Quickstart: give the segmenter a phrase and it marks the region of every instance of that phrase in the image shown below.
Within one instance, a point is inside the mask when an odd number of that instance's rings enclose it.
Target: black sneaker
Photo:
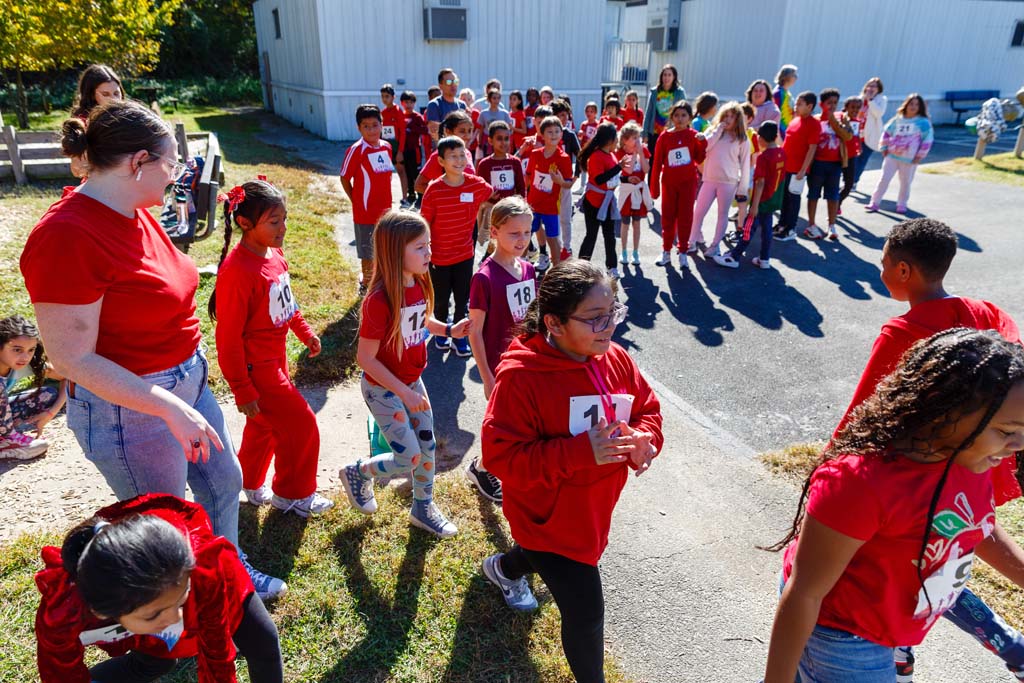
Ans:
[[[502,504],[502,489],[500,480],[492,474],[484,470],[478,469],[478,458],[474,458],[465,470],[466,477],[474,487],[476,487],[482,496],[498,504]]]

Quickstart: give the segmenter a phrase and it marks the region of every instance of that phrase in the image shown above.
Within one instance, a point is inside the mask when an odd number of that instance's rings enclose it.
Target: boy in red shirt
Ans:
[[[819,197],[823,194],[827,203],[828,221],[828,237],[832,240],[839,239],[835,224],[839,202],[839,186],[843,167],[846,161],[846,143],[852,136],[852,129],[837,118],[835,112],[840,96],[839,90],[830,88],[821,91],[819,97],[821,112],[818,119],[822,128],[808,176],[808,226],[804,231],[804,236],[810,239],[820,239],[827,234],[816,225],[816,210]]]
[[[429,184],[422,200],[421,214],[431,227],[431,253],[430,276],[434,291],[434,317],[441,322],[448,321],[449,299],[454,296],[454,323],[467,317],[474,258],[474,245],[473,230],[480,206],[491,197],[494,191],[492,186],[481,178],[466,172],[467,160],[465,143],[460,137],[448,136],[438,142],[438,159],[444,170],[444,175]],[[461,357],[470,357],[472,353],[468,339],[463,337],[455,339],[455,354]],[[450,347],[449,338],[435,337],[435,346],[446,352]]]
[[[406,126],[406,117],[404,111],[395,102],[395,92],[392,84],[384,84],[380,90],[383,107],[381,108],[382,122],[382,139],[392,146],[392,160],[400,180],[403,200],[408,193],[407,179],[404,164],[404,157]]]
[[[418,202],[421,195],[415,189],[415,182],[419,174],[419,170],[426,155],[422,151],[431,149],[432,143],[426,121],[416,109],[417,98],[414,92],[408,90],[403,92],[400,99],[405,119],[405,144],[403,150],[403,166],[405,170],[405,184],[406,194],[401,203],[401,208],[408,208]]]
[[[448,136],[455,136],[463,140],[466,146],[465,153],[467,159],[466,172],[476,175],[472,156],[469,151],[468,146],[474,134],[475,129],[470,115],[464,110],[458,110],[449,113],[442,122],[440,128],[441,137]],[[423,166],[415,184],[415,190],[421,193],[425,192],[428,184],[444,175],[444,169],[440,162],[440,153],[437,149],[429,157]]]
[[[785,175],[783,179],[784,192],[782,202],[779,227],[775,234],[775,239],[782,241],[790,241],[796,239],[795,230],[799,213],[804,180],[814,158],[821,133],[821,123],[812,115],[817,102],[817,97],[813,92],[804,91],[797,98],[795,107],[796,117],[786,126],[782,150],[785,154]]]
[[[362,275],[360,281],[360,292],[364,294],[372,276],[373,266],[373,232],[375,223],[392,206],[391,175],[394,170],[391,145],[381,141],[383,119],[379,108],[374,105],[360,105],[356,111],[356,122],[362,139],[352,145],[346,153],[340,172],[341,184],[352,205],[357,255],[361,261]]]
[[[574,181],[571,158],[560,147],[563,138],[561,121],[556,116],[548,116],[539,126],[539,140],[543,141],[543,147],[533,150],[529,157],[530,185],[526,199],[534,212],[532,228],[536,233],[541,252],[537,266],[538,270],[546,270],[549,265],[557,265],[561,254],[559,213],[563,189],[571,188]],[[550,259],[546,252],[549,247],[551,251]]]
[[[743,225],[742,237],[735,247],[726,255],[715,259],[717,264],[732,268],[737,268],[745,250],[749,246],[754,228],[759,226],[761,233],[760,256],[752,258],[752,263],[763,269],[770,269],[770,250],[772,239],[772,215],[782,201],[779,192],[779,182],[783,174],[785,163],[785,154],[778,144],[778,124],[773,121],[764,121],[758,129],[757,134],[761,151],[757,160],[754,173],[754,186],[749,214]]]
[[[610,98],[605,101],[604,109],[604,113],[600,121],[603,122],[608,121],[614,123],[617,130],[621,129],[625,122],[620,113],[621,109],[621,105],[619,100],[615,98]]]

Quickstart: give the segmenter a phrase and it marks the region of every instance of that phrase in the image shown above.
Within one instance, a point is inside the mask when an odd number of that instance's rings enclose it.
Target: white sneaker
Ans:
[[[729,254],[721,255],[723,254],[715,254],[710,258],[717,264],[721,266],[735,269],[739,267],[739,263]]]
[[[833,241],[838,241],[839,237],[837,230],[837,226],[833,224],[829,226],[828,238]]]
[[[711,247],[704,251],[703,255],[705,259],[713,259],[721,253],[717,244],[716,246]]]
[[[36,439],[17,431],[13,431],[5,437],[0,438],[0,460],[29,460],[41,456],[47,451],[49,444],[45,439]]]
[[[272,492],[269,486],[265,483],[256,489],[247,489],[243,488],[243,492],[247,503],[257,506],[261,506],[270,503],[273,496]]]
[[[802,236],[808,239],[819,240],[825,237],[825,233],[817,226],[811,223],[802,233]]]
[[[767,270],[772,268],[772,266],[769,259],[765,259],[763,260],[756,256],[751,259],[751,263],[761,269]]]
[[[689,269],[688,259],[686,253],[681,251],[678,253],[679,267],[682,269]]]
[[[608,271],[609,275],[612,279],[620,279],[621,277],[620,273],[616,267],[613,267]]]
[[[292,512],[301,517],[306,518],[323,514],[333,507],[334,503],[315,492],[311,495],[301,499],[289,499],[273,495],[271,501],[272,506],[284,512]]]
[[[671,265],[671,251],[663,251],[660,258],[656,261],[656,265],[661,266],[666,266]]]
[[[511,608],[518,611],[529,611],[536,610],[538,606],[536,598],[532,592],[525,577],[514,580],[507,579],[502,573],[500,567],[500,559],[503,554],[499,553],[485,558],[482,564],[483,573],[488,580],[500,589],[507,605]]]
[[[547,270],[551,264],[549,255],[545,253],[541,253],[537,261],[536,269],[543,271]]]

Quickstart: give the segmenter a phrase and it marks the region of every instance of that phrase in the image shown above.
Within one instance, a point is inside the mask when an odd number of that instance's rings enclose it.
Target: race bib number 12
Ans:
[[[574,437],[597,426],[601,418],[605,417],[604,411],[599,395],[570,397],[569,414],[569,431]],[[617,421],[629,422],[634,396],[626,394],[613,394],[612,398],[615,406],[615,417]]]
[[[411,306],[406,306],[401,309],[401,329],[405,347],[408,348],[422,344],[426,341],[427,335],[426,323],[428,315],[425,302]]]

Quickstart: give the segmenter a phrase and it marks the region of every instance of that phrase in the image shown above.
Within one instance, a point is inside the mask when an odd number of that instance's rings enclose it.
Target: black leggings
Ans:
[[[251,683],[283,683],[283,665],[277,629],[261,600],[254,593],[249,595],[244,604],[243,618],[233,637],[237,649],[246,659]],[[90,678],[98,683],[147,683],[171,672],[177,663],[177,659],[156,657],[137,651],[131,651],[125,655],[109,659],[90,668]]]
[[[849,159],[846,167],[842,168],[842,174],[843,184],[839,198],[840,205],[849,195],[855,182],[855,157]]]
[[[419,174],[419,169],[416,157],[416,149],[405,151],[404,156],[405,160],[403,164],[407,181],[408,189],[407,199],[414,202],[418,199],[418,194],[414,188],[415,182]]]
[[[473,273],[474,258],[472,257],[459,263],[443,266],[430,265],[430,275],[434,291],[435,300],[433,313],[435,318],[443,324],[447,321],[449,309],[449,299],[453,294],[455,303],[453,321],[456,323],[468,316],[468,307],[471,281]]]
[[[599,208],[592,205],[589,200],[585,199],[582,203],[586,229],[586,234],[580,248],[579,259],[591,260],[595,245],[599,227],[602,233],[606,255],[605,262],[607,269],[615,268],[617,263],[615,249],[615,220],[609,217],[602,221],[598,219]]]
[[[603,659],[604,645],[604,603],[600,574],[597,567],[582,563],[554,553],[528,550],[516,544],[509,552],[502,554],[499,567],[507,579],[515,580],[529,573],[537,573],[548,587],[559,609],[562,621],[561,630],[563,650],[569,665],[578,683],[604,683]]]

